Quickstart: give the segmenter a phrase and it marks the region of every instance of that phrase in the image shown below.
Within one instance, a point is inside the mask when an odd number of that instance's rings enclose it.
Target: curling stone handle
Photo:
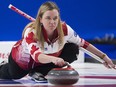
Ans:
[[[67,66],[67,68],[72,68],[72,66],[67,62],[65,62],[65,66]]]
[[[65,62],[65,66],[70,67],[72,66],[67,62]]]

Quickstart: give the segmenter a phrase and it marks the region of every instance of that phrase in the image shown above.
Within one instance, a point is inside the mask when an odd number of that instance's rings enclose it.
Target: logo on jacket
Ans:
[[[45,48],[43,49],[46,51],[49,49]]]
[[[77,34],[74,30],[74,36],[77,37]]]

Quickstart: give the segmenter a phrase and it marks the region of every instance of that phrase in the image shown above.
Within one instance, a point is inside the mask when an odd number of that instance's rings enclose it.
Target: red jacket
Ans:
[[[12,51],[12,56],[13,58],[20,67],[24,69],[29,69],[34,67],[37,66],[41,65],[41,64],[38,60],[38,58],[39,54],[43,53],[48,55],[59,56],[63,48],[63,47],[59,49],[58,38],[58,33],[56,29],[54,33],[53,37],[54,36],[52,41],[49,40],[47,36],[46,31],[43,27],[42,31],[43,29],[44,40],[45,38],[44,47],[44,53],[41,48],[41,44],[39,44],[39,42],[33,39],[33,37],[35,33],[34,29],[29,30],[31,29],[29,28],[25,31],[24,38],[20,40],[13,46]],[[64,23],[61,25],[63,26],[64,38],[64,44],[68,42],[77,44],[79,46],[83,46],[84,42],[84,40],[79,37],[70,26]]]

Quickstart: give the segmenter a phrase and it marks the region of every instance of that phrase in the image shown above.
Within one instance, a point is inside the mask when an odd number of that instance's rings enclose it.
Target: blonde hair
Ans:
[[[56,9],[59,13],[59,17],[57,29],[59,38],[59,46],[62,46],[64,41],[63,39],[64,35],[62,27],[62,23],[60,17],[60,12],[58,7],[54,2],[48,1],[46,2],[41,5],[39,10],[38,11],[35,22],[30,23],[24,28],[26,28],[30,26],[35,29],[35,37],[34,38],[40,42],[42,46],[42,48],[44,48],[44,44],[45,40],[42,32],[42,26],[40,22],[40,17],[41,19],[43,15],[46,11]]]
[[[34,25],[34,22],[31,22],[27,24],[24,29],[22,33],[22,39],[24,36],[24,32],[25,34],[26,29],[30,27],[32,29],[36,28],[32,25]]]

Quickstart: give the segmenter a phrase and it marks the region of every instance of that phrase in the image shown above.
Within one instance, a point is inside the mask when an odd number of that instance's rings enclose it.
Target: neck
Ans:
[[[47,35],[50,40],[52,40],[52,39],[54,32],[55,31],[49,32],[51,31],[47,32]]]

